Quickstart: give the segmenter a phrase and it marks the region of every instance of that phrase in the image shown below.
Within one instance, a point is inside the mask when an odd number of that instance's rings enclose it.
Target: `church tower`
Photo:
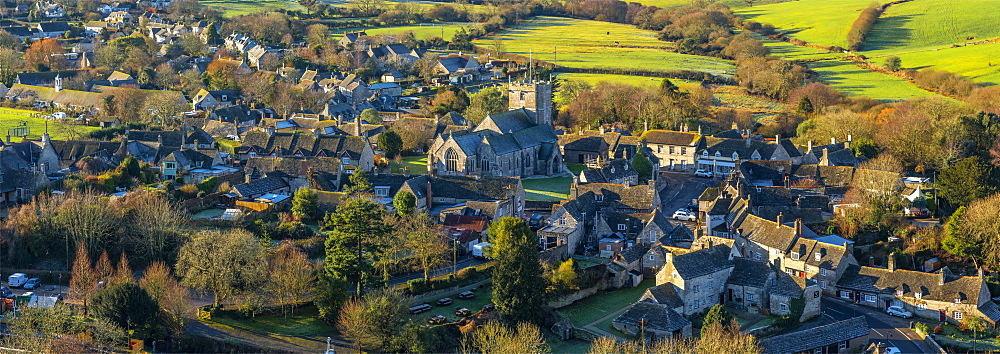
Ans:
[[[509,110],[513,110],[524,108],[528,111],[536,125],[552,125],[553,104],[552,101],[552,87],[551,83],[542,81],[535,81],[533,82],[511,82],[508,89],[509,101]]]

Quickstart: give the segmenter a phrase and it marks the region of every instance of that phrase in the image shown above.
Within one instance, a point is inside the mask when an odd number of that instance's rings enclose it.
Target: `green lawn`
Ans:
[[[259,12],[269,7],[276,9],[305,11],[306,10],[303,6],[299,5],[297,1],[280,0],[204,0],[199,3],[204,6],[208,6],[217,8],[223,11],[223,16],[227,17],[231,17]]]
[[[943,326],[944,330],[942,334],[935,337],[935,340],[951,346],[969,349],[973,349],[973,340],[971,336],[961,332],[953,325],[948,324]],[[979,350],[988,350],[993,351],[1000,350],[1000,342],[995,337],[991,338],[987,338],[991,336],[988,336],[980,333],[978,338],[975,342],[975,347]]]
[[[250,319],[245,319],[220,315],[214,316],[211,321],[231,327],[262,333],[274,334],[284,336],[307,336],[333,332],[335,328],[318,319],[318,309],[314,306],[310,305],[296,309],[294,316],[285,318],[280,315],[258,315],[254,318]]]
[[[46,125],[51,138],[55,140],[72,139],[79,139],[85,134],[98,128],[82,125],[68,124],[56,121],[48,121],[43,118],[37,118],[32,116],[32,114],[40,114],[43,116],[49,114],[32,111],[7,108],[0,108],[0,136],[6,137],[9,129],[20,126],[21,122],[26,122],[29,129],[28,139],[38,139],[46,130]],[[13,141],[18,141],[17,137],[12,137]]]
[[[587,169],[586,165],[577,163],[569,163],[571,164],[566,164],[567,168],[568,169],[575,175],[579,175],[580,172]]]
[[[572,177],[553,177],[551,178],[545,178],[523,179],[522,183],[526,193],[526,200],[553,201],[560,201],[568,198],[569,194],[569,190],[572,183]]]
[[[903,100],[924,96],[937,95],[931,92],[926,91],[903,79],[889,75],[874,72],[860,67],[851,62],[835,60],[827,60],[807,64],[810,68],[819,73],[822,81],[838,90],[853,96],[866,96],[881,100]]]
[[[501,37],[505,52],[526,56],[533,51],[534,58],[551,62],[568,67],[580,68],[636,69],[658,71],[694,70],[717,74],[734,73],[734,66],[728,61],[717,58],[680,54],[671,51],[673,43],[656,40],[656,32],[638,29],[631,25],[556,17],[541,16],[525,22],[521,26],[501,32]],[[492,39],[482,39],[474,43],[489,49],[492,43]]]
[[[557,310],[563,315],[569,318],[575,327],[582,327],[592,323],[603,317],[620,310],[632,304],[640,298],[646,289],[655,285],[654,279],[645,279],[638,287],[629,288],[608,292],[602,292],[573,304]]]
[[[810,43],[828,46],[836,46],[847,47],[847,34],[851,26],[862,10],[872,4],[872,0],[798,0],[734,9],[734,13],[740,16],[757,22],[770,24],[794,37]]]
[[[416,156],[408,156],[402,157],[402,163],[398,165],[395,161],[391,162],[392,168],[392,173],[403,173],[403,167],[408,166],[411,174],[427,174],[427,155],[418,155]]]
[[[425,324],[433,315],[444,315],[447,319],[447,324],[462,319],[454,314],[457,308],[466,308],[474,313],[480,310],[483,306],[492,302],[492,287],[486,287],[475,291],[476,295],[473,299],[460,299],[456,296],[459,292],[444,294],[431,300],[422,303],[427,303],[433,306],[433,310],[415,315],[408,315],[412,320],[418,323]],[[454,302],[450,305],[444,306],[437,306],[435,303],[438,299],[447,297],[452,298]],[[411,306],[419,305],[420,303],[413,303]]]

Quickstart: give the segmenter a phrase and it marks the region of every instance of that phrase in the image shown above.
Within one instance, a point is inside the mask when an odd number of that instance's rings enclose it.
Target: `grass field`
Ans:
[[[408,165],[411,174],[427,174],[427,155],[419,155],[417,156],[407,156],[402,158],[402,162],[398,165],[395,161],[391,163],[392,167],[392,173],[403,173],[403,167]]]
[[[729,62],[722,59],[680,54],[670,51],[673,43],[656,40],[655,32],[638,29],[630,25],[556,17],[537,17],[516,28],[502,32],[501,37],[506,52],[527,56],[533,50],[534,58],[551,62],[568,67],[582,68],[635,69],[658,71],[692,70],[718,74],[732,73],[735,67]],[[488,39],[474,42],[478,45],[489,48],[492,41]]]
[[[630,305],[639,299],[648,287],[655,285],[653,279],[647,279],[635,287],[607,292],[602,292],[557,310],[563,315],[569,318],[575,327],[582,327],[597,321],[603,317],[616,312]]]
[[[995,25],[1000,21],[997,0],[920,0],[891,6],[880,18],[863,47],[866,56],[873,56],[937,48],[945,48],[955,44],[993,39],[1000,36],[1000,26]]]
[[[761,5],[734,9],[734,13],[740,16],[757,22],[770,24],[794,37],[814,44],[847,47],[846,35],[850,27],[862,10],[871,4],[872,0],[800,0]]]
[[[821,81],[830,85],[836,89],[852,96],[867,96],[875,99],[889,101],[902,100],[936,94],[924,90],[905,80],[893,76],[877,73],[857,66],[853,63],[839,60],[828,60],[811,63],[807,66],[820,74]]]
[[[446,40],[450,40],[459,29],[469,26],[476,26],[476,23],[435,23],[433,24],[427,24],[404,26],[373,28],[364,30],[370,35],[384,34],[395,35],[403,34],[408,31],[412,31],[417,39],[426,39],[435,36],[440,37]],[[341,38],[338,34],[337,39]]]
[[[218,323],[228,326],[252,331],[260,333],[274,334],[284,336],[308,336],[333,332],[334,328],[328,325],[318,318],[318,309],[314,306],[309,305],[295,310],[294,315],[286,318],[278,314],[274,314],[258,315],[251,319],[247,319],[232,317],[225,315],[213,316],[212,321]]]
[[[898,54],[904,68],[920,68],[931,67],[935,69],[948,71],[966,76],[977,82],[1000,84],[1000,42],[980,45]],[[871,61],[881,66],[884,59],[876,58]]]
[[[223,11],[223,17],[231,17],[259,12],[269,7],[278,9],[304,11],[306,10],[303,6],[299,5],[297,1],[279,0],[204,0],[199,3],[204,6],[208,6],[217,8]]]
[[[46,130],[46,123],[51,138],[55,140],[74,139],[80,138],[84,134],[98,128],[81,125],[74,125],[32,117],[32,114],[36,114],[40,112],[6,108],[0,108],[0,136],[5,138],[9,129],[19,126],[22,122],[26,122],[29,129],[28,139],[38,139]],[[16,141],[16,137],[11,137]]]

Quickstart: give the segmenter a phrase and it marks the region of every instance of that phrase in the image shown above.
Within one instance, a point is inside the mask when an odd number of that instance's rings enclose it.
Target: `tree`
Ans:
[[[660,94],[664,96],[671,96],[675,95],[679,92],[679,88],[670,80],[665,77],[661,82],[659,89]]]
[[[429,281],[430,277],[429,274],[431,269],[440,263],[442,255],[450,249],[447,238],[437,226],[431,220],[427,214],[420,214],[407,217],[403,217],[400,227],[398,227],[398,237],[404,240],[403,246],[412,252],[412,256],[419,262],[420,267],[424,273],[424,279]]]
[[[86,312],[90,298],[97,292],[97,278],[93,268],[84,243],[81,240],[76,247],[77,253],[73,263],[69,289],[69,293],[71,297],[82,302]]]
[[[493,300],[501,316],[507,323],[532,322],[540,320],[545,287],[542,271],[537,252],[537,240],[528,226],[520,219],[512,217],[505,217],[492,224],[489,228],[489,234],[493,241],[489,256],[495,260],[493,271]]]
[[[974,255],[979,253],[978,245],[973,244],[969,236],[962,233],[960,222],[963,216],[967,210],[967,206],[960,206],[949,218],[945,228],[945,236],[941,243],[941,248],[952,254],[965,257]]]
[[[212,291],[214,295],[214,304],[217,308],[229,297],[244,291],[256,288],[265,277],[267,272],[264,261],[264,248],[260,241],[249,232],[242,229],[234,229],[226,232],[217,231],[203,232],[197,235],[180,249],[176,269],[182,280],[181,284],[198,289]]]
[[[878,153],[878,148],[876,144],[873,140],[869,139],[856,139],[850,143],[850,148],[854,155],[859,156],[864,156],[870,159],[875,158]]]
[[[755,337],[741,332],[737,323],[733,321],[726,324],[717,323],[706,326],[699,338],[678,338],[655,341],[651,343],[641,340],[620,342],[608,337],[600,337],[592,343],[589,354],[633,353],[637,354],[644,353],[732,353],[755,354],[762,353],[762,349]]]
[[[395,207],[397,214],[401,217],[406,217],[411,215],[415,212],[416,208],[416,199],[412,192],[405,190],[400,189],[396,194],[393,199],[393,206]]]
[[[103,251],[99,257],[94,268],[98,281],[104,283],[106,286],[114,274],[114,269],[109,257],[107,251]]]
[[[378,134],[377,141],[378,146],[385,154],[386,158],[392,159],[398,156],[402,150],[403,145],[403,141],[399,134],[392,130],[388,130]]]
[[[367,175],[362,169],[356,169],[348,178],[350,185],[344,189],[345,193],[353,195],[363,195],[370,194],[374,188],[370,181],[367,179]]]
[[[797,112],[804,114],[811,114],[815,112],[812,102],[808,96],[803,96],[800,100],[798,104]]]
[[[316,278],[316,271],[315,266],[304,253],[293,248],[288,244],[283,244],[269,257],[269,279],[264,288],[273,295],[286,317],[294,312],[295,306],[299,304],[306,295],[314,290]]]
[[[496,87],[492,87],[483,89],[471,97],[470,102],[464,113],[465,118],[477,124],[483,120],[486,116],[503,112],[507,110],[508,106],[508,95],[506,91]]]
[[[491,321],[477,328],[463,340],[463,353],[499,354],[504,353],[550,353],[551,349],[547,344],[538,326],[531,323],[519,323],[513,328],[496,321]]]
[[[206,44],[211,45],[217,45],[221,39],[221,35],[220,37],[217,26],[214,22],[211,22],[203,34],[204,39]]]
[[[22,65],[20,54],[13,49],[4,47],[0,47],[0,83],[7,85],[12,85],[17,73],[20,71],[19,69]]]
[[[26,65],[33,70],[40,71],[61,70],[66,66],[64,57],[62,56],[65,52],[56,40],[52,39],[43,39],[32,44],[25,52],[24,57]],[[36,70],[43,68],[47,70]]]
[[[398,340],[402,328],[407,321],[406,309],[411,300],[400,291],[392,288],[380,288],[361,297],[353,299],[347,302],[342,309],[337,322],[337,326],[340,331],[357,343],[360,349],[383,352],[396,352],[401,345]]]
[[[382,206],[368,198],[356,196],[349,199],[338,207],[335,213],[328,214],[325,227],[330,230],[325,244],[326,252],[325,270],[331,277],[344,279],[351,283],[356,285],[357,293],[361,294],[364,286],[375,283],[374,268],[375,256],[382,247],[376,241],[382,239],[391,232],[390,226],[383,222]]]
[[[382,120],[381,116],[378,111],[373,108],[367,108],[361,112],[360,119],[365,122],[369,124],[381,124]]]
[[[637,152],[632,159],[631,164],[636,171],[638,175],[638,179],[641,181],[648,181],[652,176],[653,171],[653,167],[650,161],[645,157],[643,153]]]
[[[947,228],[947,235],[942,243],[943,247],[956,255],[975,258],[979,264],[984,265],[989,269],[994,269],[1000,265],[1000,194],[995,194],[988,197],[974,201],[961,213],[957,212],[952,217],[958,225],[954,225],[949,221]]]
[[[577,275],[574,260],[571,258],[559,264],[559,266],[554,269],[551,275],[551,279],[549,281],[555,289],[570,289],[574,290],[579,288],[577,284]]]
[[[330,32],[328,27],[322,24],[314,24],[306,27],[307,34],[305,39],[310,47],[326,45],[330,38]]]
[[[319,210],[318,194],[312,189],[308,187],[304,187],[295,191],[293,198],[291,211],[293,215],[301,220],[313,220],[317,217]]]
[[[115,272],[113,276],[106,285],[111,286],[116,284],[130,282],[134,282],[135,278],[130,265],[129,266],[129,261],[125,252],[122,252],[119,260],[117,264]]]
[[[885,60],[885,66],[887,70],[894,72],[899,71],[901,68],[901,59],[897,56],[888,56]]]
[[[998,191],[997,179],[1000,178],[995,167],[977,156],[964,159],[953,165],[942,170],[938,177],[939,191],[939,196],[945,200],[953,207],[968,205],[974,200],[983,198]]]
[[[129,330],[134,330],[138,333],[143,333],[150,330],[155,323],[159,306],[153,298],[143,289],[133,282],[128,282],[114,285],[100,292],[94,296],[91,307],[95,317],[104,319],[122,328]]]
[[[140,286],[156,301],[166,318],[166,323],[171,324],[175,332],[179,332],[184,323],[184,314],[189,311],[190,305],[188,300],[190,293],[189,289],[181,285],[171,273],[169,267],[163,261],[157,261],[148,267],[139,283]]]
[[[733,316],[720,304],[713,305],[703,319],[702,331],[704,336],[707,332],[711,330],[712,325],[717,324],[728,324],[733,320]]]

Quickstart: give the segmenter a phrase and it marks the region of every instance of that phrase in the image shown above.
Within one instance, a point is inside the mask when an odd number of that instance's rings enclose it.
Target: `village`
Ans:
[[[938,98],[891,101],[848,96],[825,84],[798,61],[783,69],[762,45],[776,35],[735,17],[724,4],[696,3],[675,11],[637,4],[637,10],[674,16],[659,38],[685,44],[685,52],[733,61],[733,73],[686,70],[624,74],[559,65],[556,53],[510,53],[498,33],[521,25],[524,17],[562,16],[588,18],[562,5],[434,5],[421,14],[404,4],[372,10],[353,0],[348,8],[300,0],[303,11],[280,10],[234,15],[188,0],[125,2],[7,1],[0,8],[0,217],[0,350],[49,352],[589,352],[916,353],[1000,350],[996,234],[1000,122],[994,105]],[[440,23],[477,22],[481,27],[462,27],[446,42],[444,27],[428,27],[433,34],[389,33],[333,21],[387,21],[380,13],[419,15]],[[692,44],[695,34],[672,28],[687,13],[734,18],[725,26],[706,19],[715,40]],[[610,79],[593,84],[572,78],[586,75]],[[610,81],[629,75],[642,78],[634,85]]]

